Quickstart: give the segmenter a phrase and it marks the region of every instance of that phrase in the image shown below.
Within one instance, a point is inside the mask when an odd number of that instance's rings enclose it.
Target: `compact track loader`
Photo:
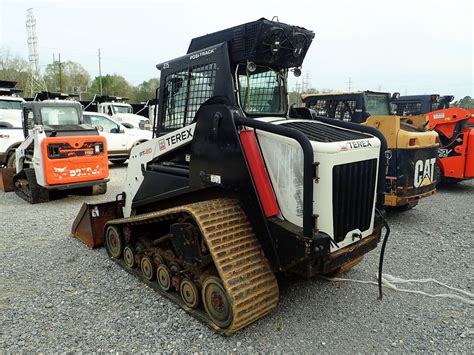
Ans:
[[[110,257],[128,271],[199,319],[204,321],[221,334],[229,335],[266,315],[276,307],[280,293],[274,273],[285,271],[308,277],[347,269],[354,265],[368,252],[376,247],[381,235],[383,211],[376,209],[376,200],[383,192],[385,139],[376,129],[359,125],[325,122],[305,109],[289,113],[287,98],[287,75],[290,70],[299,70],[314,36],[313,32],[300,27],[262,19],[193,39],[186,55],[157,65],[161,71],[158,119],[154,128],[155,138],[132,149],[127,171],[127,180],[123,193],[108,203],[83,205],[72,227],[72,234],[93,248],[104,245]]]
[[[100,136],[95,128],[82,122],[82,108],[79,103],[60,100],[46,100],[41,102],[34,101],[22,103],[23,125],[25,139],[16,150],[16,173],[13,177],[14,188],[17,195],[32,204],[49,201],[52,194],[58,191],[78,192],[88,194],[101,194],[106,192],[106,184],[108,180],[108,163],[106,141],[104,137]]]
[[[474,118],[472,109],[454,108],[450,108],[450,103],[455,96],[426,95],[411,95],[409,96],[402,96],[393,102],[397,114],[402,114],[405,116],[404,121],[410,124],[438,133],[440,142],[437,164],[440,172],[440,181],[447,183],[456,183],[468,179],[474,178]]]
[[[388,93],[368,91],[361,92],[318,94],[304,95],[303,101],[307,107],[313,109],[317,115],[349,122],[359,123],[376,128],[382,132],[388,144],[388,150],[385,157],[388,168],[386,175],[384,203],[386,207],[397,207],[405,210],[416,206],[419,200],[435,193],[436,189],[436,182],[435,165],[438,147],[437,136],[434,132],[427,132],[405,122],[402,117],[390,115],[390,103],[392,99]]]

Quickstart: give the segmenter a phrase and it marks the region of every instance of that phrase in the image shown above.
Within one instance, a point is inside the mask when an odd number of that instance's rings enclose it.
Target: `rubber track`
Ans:
[[[107,223],[121,226],[153,223],[177,218],[184,214],[192,217],[196,222],[207,245],[225,289],[230,299],[233,311],[233,320],[230,326],[226,329],[217,328],[207,316],[205,312],[188,309],[177,297],[173,297],[168,293],[161,292],[199,319],[205,318],[212,328],[225,335],[230,335],[261,318],[273,310],[277,306],[279,294],[278,284],[248,219],[236,200],[228,199],[216,199],[176,207],[164,210],[121,219],[112,220]],[[146,283],[159,290],[151,281]],[[138,276],[137,270],[127,270]]]

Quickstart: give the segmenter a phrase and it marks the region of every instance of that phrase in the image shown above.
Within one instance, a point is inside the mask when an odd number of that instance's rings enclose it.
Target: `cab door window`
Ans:
[[[98,128],[100,127],[102,128],[104,132],[113,133],[118,133],[120,127],[114,122],[104,117],[100,116],[90,116],[91,123],[94,127]]]

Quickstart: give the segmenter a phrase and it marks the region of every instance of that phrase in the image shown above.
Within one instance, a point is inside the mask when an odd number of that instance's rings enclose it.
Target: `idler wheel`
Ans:
[[[123,253],[124,257],[125,264],[130,268],[135,268],[137,265],[135,259],[135,254],[133,250],[130,246],[126,246]]]
[[[140,265],[142,273],[145,279],[149,281],[153,280],[155,277],[156,271],[156,267],[151,256],[145,256],[143,257],[142,257]]]
[[[125,244],[124,238],[122,233],[118,226],[111,225],[107,227],[105,239],[107,240],[105,244],[107,252],[110,257],[117,259],[121,258],[124,250]]]
[[[156,272],[158,285],[162,291],[169,291],[171,287],[171,276],[169,268],[164,264],[160,264],[158,267]]]
[[[192,281],[188,279],[184,279],[180,284],[179,290],[183,301],[188,307],[193,308],[193,309],[198,307],[200,300],[199,292],[196,286]]]
[[[211,275],[204,280],[202,291],[202,297],[205,309],[212,321],[220,328],[227,328],[231,324],[233,317],[231,303],[220,279]]]

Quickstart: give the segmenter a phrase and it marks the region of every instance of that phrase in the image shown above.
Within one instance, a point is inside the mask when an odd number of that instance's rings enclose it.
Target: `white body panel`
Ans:
[[[93,112],[83,112],[84,116],[91,117],[91,124],[97,128],[101,127],[103,130],[99,130],[99,134],[103,136],[107,139],[107,147],[109,158],[128,158],[131,149],[136,145],[148,140],[152,139],[152,132],[147,130],[143,130],[135,128],[128,128],[124,126],[119,122],[107,115]],[[117,127],[118,131],[111,132],[111,127]]]
[[[41,145],[46,136],[41,126],[35,126],[35,128],[29,131],[29,135],[19,146],[16,151],[16,171],[18,172],[22,170],[25,163],[28,163],[30,167],[34,168],[38,185],[43,186],[47,186],[44,175],[44,172],[42,168],[44,166],[43,161],[43,157],[41,153]],[[26,154],[25,150],[29,147],[33,141],[34,147],[34,152],[31,161],[27,160]]]
[[[104,114],[108,115],[112,117],[119,122],[124,123],[128,123],[135,128],[139,128],[140,121],[144,121],[148,125],[147,129],[151,129],[150,120],[145,117],[131,113],[116,113],[114,107],[114,106],[123,107],[129,109],[132,113],[132,106],[125,103],[106,102],[98,104],[98,112]]]
[[[295,140],[267,132],[257,131],[257,135],[264,159],[281,212],[281,217],[302,228],[303,198],[303,153],[299,144]],[[319,182],[315,183],[313,194],[313,213],[318,215],[318,229],[334,238],[333,222],[332,201],[333,182],[332,173],[334,166],[347,163],[379,158],[380,142],[376,137],[365,139],[343,142],[321,142],[311,141],[314,153],[315,161],[319,163]],[[351,236],[354,232],[362,234],[362,238],[369,236],[373,231],[373,218],[375,206],[375,194],[374,196],[371,222],[369,228],[364,231],[355,230],[347,233],[345,239],[338,243],[340,249],[354,242]],[[352,148],[352,143],[361,142],[369,142],[366,147]],[[300,120],[287,120],[283,121],[273,120],[273,124],[296,122]],[[313,120],[313,124],[325,124]],[[332,246],[334,252],[338,247]]]
[[[22,128],[22,109],[1,108],[5,105],[0,105],[0,128],[6,125],[10,125],[10,128]],[[12,96],[0,96],[0,101],[6,102],[4,103],[9,105],[9,102],[13,102],[17,105],[22,102],[25,102],[23,98]]]
[[[131,207],[132,201],[144,179],[142,171],[142,165],[146,166],[147,163],[160,156],[192,142],[193,137],[196,124],[194,123],[183,128],[179,129],[155,139],[150,140],[132,148],[127,170],[127,179],[125,187],[126,199],[126,203],[123,209],[124,217],[129,217],[131,212]]]
[[[0,165],[4,162],[6,165],[6,160],[8,159],[8,155],[12,153],[16,148],[17,146],[21,144],[24,140],[23,130],[20,128],[0,128],[0,155],[4,156],[5,161],[0,161]]]

